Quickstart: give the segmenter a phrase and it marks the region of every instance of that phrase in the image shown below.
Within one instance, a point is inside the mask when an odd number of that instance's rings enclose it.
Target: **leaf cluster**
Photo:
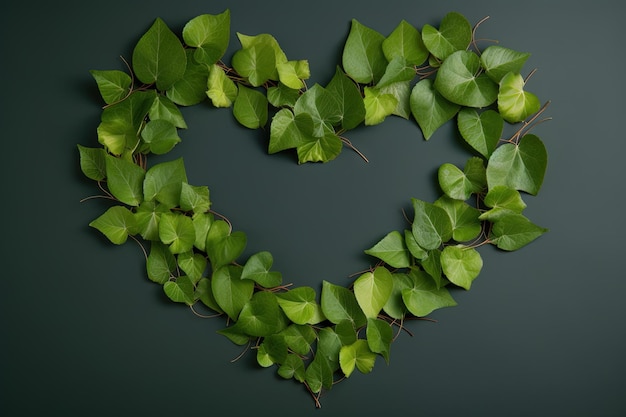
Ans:
[[[469,290],[484,264],[477,248],[488,243],[507,251],[520,249],[547,231],[524,216],[523,193],[534,195],[540,191],[547,163],[546,149],[538,137],[527,132],[541,112],[537,97],[523,90],[526,84],[520,73],[528,55],[496,45],[478,50],[470,23],[459,13],[446,14],[438,28],[426,24],[420,31],[404,20],[387,37],[353,19],[341,61],[328,84],[305,85],[310,73],[307,60],[289,60],[273,36],[236,34],[242,47],[233,54],[231,67],[222,61],[230,40],[230,11],[194,17],[184,26],[181,39],[159,18],[136,43],[127,72],[116,70],[91,70],[105,105],[97,131],[99,147],[78,146],[81,170],[114,204],[89,224],[117,246],[132,238],[144,248],[147,278],[161,285],[169,300],[187,305],[197,314],[200,306],[228,319],[228,325],[218,332],[236,344],[252,348],[261,367],[276,367],[279,376],[303,383],[318,403],[319,395],[357,370],[369,374],[379,356],[389,363],[392,342],[407,319],[426,317],[436,309],[457,305],[449,290],[454,286]],[[442,197],[433,203],[412,198],[414,216],[406,230],[390,232],[364,252],[376,259],[376,264],[361,274],[347,287],[323,281],[319,295],[315,288],[284,285],[281,274],[273,269],[273,254],[264,250],[246,257],[247,235],[234,229],[226,217],[213,211],[208,187],[189,184],[182,158],[150,165],[148,156],[167,154],[181,141],[178,131],[187,127],[180,108],[208,100],[213,107],[231,108],[235,119],[247,129],[263,128],[270,122],[269,154],[294,149],[299,162],[327,162],[337,157],[348,140],[341,135],[361,125],[377,125],[391,115],[414,119],[427,140],[443,124],[455,118],[460,135],[474,152],[462,169],[446,162],[437,171]],[[521,125],[512,138],[502,139],[505,124]]]

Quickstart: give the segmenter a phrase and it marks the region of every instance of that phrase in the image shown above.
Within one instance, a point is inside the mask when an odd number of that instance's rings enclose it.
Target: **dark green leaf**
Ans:
[[[357,85],[337,66],[335,74],[327,86],[326,89],[338,103],[341,116],[341,127],[345,130],[355,129],[360,123],[364,121],[365,115],[365,109],[362,96]]]
[[[242,273],[242,279],[249,279],[266,288],[272,288],[280,285],[282,281],[282,273],[275,271],[270,271],[273,264],[273,257],[270,252],[262,251],[253,255],[247,260]]]
[[[443,196],[433,203],[444,209],[448,214],[452,222],[453,230],[452,238],[458,242],[463,242],[472,240],[478,237],[483,229],[479,218],[480,214],[479,210],[462,201]]]
[[[421,129],[425,139],[429,139],[436,130],[446,122],[454,117],[460,109],[460,106],[449,101],[442,96],[434,87],[434,82],[430,79],[424,79],[417,83],[413,88],[410,98],[410,104],[411,112]]]
[[[393,340],[393,331],[390,324],[385,321],[378,319],[369,318],[367,323],[366,336],[367,342],[370,350],[375,353],[381,354],[387,363],[389,363],[391,344]]]
[[[439,59],[443,60],[456,51],[465,50],[470,44],[472,37],[472,28],[468,20],[462,14],[455,12],[449,12],[442,20],[438,29],[430,25],[426,24],[422,29],[422,38],[425,45],[430,52]]]
[[[193,283],[189,277],[185,276],[180,276],[174,281],[168,281],[164,283],[163,288],[165,293],[172,301],[186,304],[191,306],[195,302],[194,298],[195,288]]]
[[[77,145],[79,152],[81,170],[85,176],[93,180],[98,181],[105,179],[106,175],[106,164],[105,159],[106,153],[103,148],[88,148],[79,144]]]
[[[143,191],[142,186],[145,174],[144,170],[140,166],[121,158],[117,158],[110,155],[106,155],[105,160],[106,169],[107,185],[111,194],[121,202],[131,206],[138,206],[143,200]]]
[[[538,238],[543,234],[548,231],[548,229],[538,226],[521,214],[510,213],[500,217],[494,221],[489,240],[499,248],[504,250],[511,251],[517,250]]]
[[[157,241],[151,243],[150,253],[147,259],[146,264],[147,274],[150,280],[160,284],[164,284],[172,278],[177,265],[175,256],[171,252],[166,245]]]
[[[143,195],[145,200],[149,201],[156,200],[171,208],[179,205],[182,186],[182,184],[187,182],[187,178],[184,163],[182,157],[172,161],[164,162],[155,165],[146,172],[143,184]]]
[[[413,66],[418,66],[425,62],[429,53],[423,42],[422,37],[419,31],[405,20],[402,20],[389,36],[383,42],[382,47],[387,61],[391,62],[394,58],[401,57],[409,64]]]
[[[412,199],[415,215],[412,226],[412,232],[418,244],[423,248],[428,250],[438,248],[452,237],[452,224],[450,218],[445,210],[432,204],[416,199]]]
[[[241,280],[241,267],[230,265],[221,268],[215,271],[211,279],[211,288],[214,298],[221,309],[228,315],[231,320],[237,320],[244,306],[251,299],[254,289],[254,282],[249,280]],[[240,329],[238,333],[243,333]]]
[[[233,108],[233,113],[237,121],[242,125],[251,129],[257,129],[266,125],[268,118],[268,102],[266,96],[256,90],[240,85],[239,86],[239,90]]]
[[[465,108],[459,112],[457,121],[459,130],[464,140],[484,157],[489,158],[497,146],[502,134],[504,123],[501,115],[493,110],[487,110],[479,114],[475,109]]]
[[[237,325],[238,329],[251,336],[258,337],[266,337],[279,332],[287,326],[287,320],[279,306],[275,294],[265,291],[260,291],[255,293],[247,303],[242,308],[237,320]],[[246,283],[246,280],[241,281]]]
[[[324,279],[321,296],[321,305],[323,314],[333,323],[337,324],[344,320],[350,320],[355,328],[365,325],[366,321],[366,317],[359,305],[353,292],[344,287],[332,284]]]
[[[197,104],[201,102],[207,98],[206,92],[209,73],[209,69],[207,65],[198,63],[193,57],[193,49],[186,49],[187,63],[183,77],[174,83],[167,91],[167,97],[177,104],[183,106],[189,106]]]
[[[238,231],[232,232],[228,223],[222,220],[215,220],[212,224],[207,234],[206,243],[206,251],[212,266],[213,271],[236,260],[243,252],[247,243],[247,238],[244,232]],[[253,284],[255,283],[250,280],[246,280]]]

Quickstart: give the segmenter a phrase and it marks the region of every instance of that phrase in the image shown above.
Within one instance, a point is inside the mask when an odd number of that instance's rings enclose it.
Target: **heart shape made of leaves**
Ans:
[[[436,309],[457,305],[447,288],[453,285],[468,290],[484,265],[477,249],[487,243],[506,251],[518,250],[547,231],[525,217],[522,193],[536,195],[541,187],[547,164],[546,148],[537,136],[528,133],[544,110],[536,96],[524,90],[526,82],[520,73],[529,55],[496,45],[480,50],[474,40],[474,30],[464,16],[453,12],[446,15],[438,28],[425,24],[421,31],[403,20],[387,37],[353,19],[341,62],[327,86],[304,84],[310,75],[307,60],[289,60],[273,36],[237,34],[242,47],[233,54],[231,68],[222,61],[230,40],[230,11],[196,16],[185,25],[181,39],[159,18],[137,42],[127,72],[116,70],[92,70],[105,105],[97,131],[100,147],[78,146],[82,172],[98,184],[105,197],[117,202],[89,224],[115,244],[124,244],[129,237],[145,248],[148,279],[161,284],[169,299],[192,307],[200,303],[230,322],[220,333],[236,344],[255,348],[260,367],[276,366],[279,376],[303,383],[319,407],[319,395],[357,370],[369,374],[379,355],[388,362],[395,329],[401,329],[407,317],[425,317]],[[227,218],[211,210],[208,186],[189,185],[182,158],[149,166],[148,155],[165,155],[181,141],[177,131],[187,127],[178,106],[192,106],[208,98],[213,106],[232,108],[235,119],[246,128],[258,129],[270,122],[269,154],[294,149],[299,163],[329,162],[346,146],[357,151],[343,133],[362,125],[377,125],[391,115],[415,120],[427,140],[443,124],[455,118],[460,135],[474,152],[462,169],[446,162],[439,168],[438,179],[443,195],[433,203],[412,198],[414,213],[410,228],[390,232],[364,252],[376,259],[376,265],[356,278],[349,288],[323,280],[320,297],[314,288],[283,286],[281,273],[272,270],[273,255],[263,250],[241,261],[247,242],[246,233],[234,230]],[[504,124],[520,126],[509,139],[502,139]]]

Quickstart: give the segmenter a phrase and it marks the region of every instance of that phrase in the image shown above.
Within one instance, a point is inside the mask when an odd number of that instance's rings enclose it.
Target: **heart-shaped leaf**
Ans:
[[[132,81],[131,77],[125,72],[117,70],[91,70],[90,72],[97,84],[100,93],[103,99],[106,104],[113,104],[123,99],[129,94]]]
[[[250,300],[243,306],[237,320],[236,327],[248,335],[256,337],[264,337],[272,335],[281,331],[287,326],[287,321],[280,308],[274,293],[265,291],[260,291],[254,293]]]
[[[189,251],[192,249],[195,241],[195,229],[191,218],[177,213],[169,212],[161,215],[159,226],[159,235],[162,242],[167,245],[172,253],[177,254]]]
[[[457,120],[459,131],[464,140],[484,157],[489,158],[497,146],[502,134],[504,126],[504,122],[501,115],[497,112],[493,110],[487,110],[479,114],[475,109],[465,108],[459,112]]]
[[[150,253],[147,259],[146,264],[147,273],[150,280],[158,283],[163,284],[170,280],[173,276],[173,272],[176,270],[177,264],[175,257],[165,244],[159,241],[155,241],[151,243]]]
[[[407,309],[414,315],[418,317],[422,317],[426,316],[436,309],[458,305],[445,287],[438,287],[429,275],[422,271],[416,270],[412,270],[409,275],[412,283],[412,287],[402,290],[402,299]]]
[[[353,79],[358,82],[363,84],[376,83],[384,74],[387,63],[382,47],[385,37],[376,31],[362,24],[355,19],[353,19],[348,37],[345,43],[342,58],[343,67],[346,73]]]
[[[339,118],[343,129],[348,130],[353,129],[363,122],[365,117],[365,109],[362,96],[357,86],[338,66],[333,77],[326,87],[326,91],[330,93],[335,101],[337,102]]]
[[[492,45],[483,50],[481,56],[481,63],[487,74],[494,82],[499,83],[504,76],[509,72],[518,73],[521,71],[530,54],[517,51],[497,45]]]
[[[193,305],[195,301],[194,297],[195,289],[193,282],[188,276],[180,276],[174,281],[167,281],[163,286],[163,290],[170,300],[175,302],[184,303],[188,305]]]
[[[243,252],[247,243],[247,238],[244,232],[239,231],[231,232],[230,225],[223,220],[216,220],[211,225],[206,238],[206,251],[212,267],[214,271],[223,266],[235,261]]]
[[[488,162],[486,171],[487,181],[490,189],[501,185],[509,188],[526,192],[535,195],[539,192],[543,181],[547,165],[547,152],[543,143],[537,136],[531,134],[527,134],[516,144],[508,143],[501,146],[493,153]]]
[[[86,177],[96,181],[100,181],[106,178],[106,163],[105,159],[106,153],[103,148],[91,148],[80,145],[77,145],[79,152],[80,164],[81,170]]]
[[[364,92],[365,95],[364,102],[366,112],[365,119],[365,125],[374,125],[382,123],[386,117],[392,114],[398,104],[397,100],[393,95],[380,93],[380,90],[373,88],[365,87]]]
[[[500,82],[500,87],[498,95],[498,109],[503,119],[510,123],[515,123],[525,120],[526,118],[540,110],[541,104],[538,98],[534,94],[524,91],[525,82],[520,74],[516,73],[509,73],[504,76]]]
[[[217,303],[222,310],[228,315],[231,320],[237,320],[242,309],[252,297],[254,290],[254,282],[250,280],[241,280],[241,274],[242,268],[234,265],[230,265],[219,268],[215,271],[211,278],[211,289]],[[239,329],[237,332],[242,333]]]
[[[374,366],[376,358],[376,354],[371,351],[366,340],[360,339],[352,344],[341,348],[339,358],[341,369],[345,376],[348,377],[352,374],[355,368],[364,374],[371,372]]]
[[[328,162],[336,158],[340,154],[343,144],[341,140],[330,127],[324,130],[324,135],[320,137],[308,137],[305,143],[297,147],[298,161],[299,163],[312,162]]]
[[[354,293],[357,301],[362,310],[368,318],[376,318],[386,303],[391,294],[393,286],[393,281],[391,273],[384,267],[378,267],[372,272],[367,272],[358,277],[354,283]]]
[[[447,278],[453,283],[467,290],[469,290],[473,281],[481,271],[483,263],[481,256],[475,249],[461,245],[447,246],[443,249],[441,257],[441,263],[443,271]]]
[[[268,80],[276,77],[277,72],[276,67],[276,60],[272,44],[268,41],[264,42],[258,42],[252,43],[249,47],[242,49],[236,51],[232,58],[232,66],[240,75],[248,79],[251,85],[255,87],[261,86]]]
[[[321,297],[321,305],[324,316],[333,323],[337,324],[344,320],[349,320],[355,328],[365,325],[366,321],[366,317],[359,305],[353,292],[344,287],[336,285],[324,280],[323,283]]]
[[[312,117],[307,113],[301,113],[296,115],[289,109],[281,109],[273,117],[270,130],[270,137],[268,149],[268,153],[272,154],[284,150],[298,147],[303,145],[308,142],[312,141],[312,134],[314,127],[314,122]]]
[[[242,279],[250,279],[262,286],[268,288],[272,288],[281,284],[282,280],[282,273],[275,271],[270,271],[273,264],[273,257],[270,252],[262,251],[253,255],[247,260],[242,273]]]
[[[412,232],[418,244],[423,248],[428,250],[439,248],[443,243],[448,241],[452,236],[452,224],[450,218],[445,210],[430,203],[416,199],[412,199],[415,215],[412,225]]]
[[[436,57],[443,60],[455,52],[461,50],[465,50],[470,44],[472,37],[472,28],[468,20],[462,14],[455,12],[450,12],[443,17],[438,29],[428,24],[424,25],[422,29],[422,38],[425,45],[430,52]]]
[[[290,61],[276,64],[280,82],[290,88],[298,90],[305,87],[303,80],[310,78],[310,71],[308,61],[304,60],[297,61]]]
[[[182,183],[180,201],[180,208],[185,211],[196,213],[204,213],[208,211],[210,207],[209,190],[207,186],[193,186],[186,183]]]
[[[200,15],[192,19],[183,27],[182,34],[183,39],[187,45],[195,48],[194,57],[196,61],[208,65],[212,65],[222,58],[228,47],[230,36],[230,11],[226,9],[223,13],[215,15],[205,14]]]
[[[114,157],[110,155],[106,155],[105,160],[107,185],[111,194],[121,202],[131,206],[138,206],[143,200],[143,191],[142,186],[146,173],[141,167],[125,159]]]
[[[324,135],[325,131],[342,120],[342,112],[339,101],[321,85],[316,84],[299,97],[293,109],[295,115],[303,114],[307,114],[312,117],[314,124],[312,135],[316,137],[320,137]]]
[[[423,133],[425,139],[429,139],[436,130],[446,122],[454,117],[460,109],[459,105],[451,102],[446,99],[435,89],[434,82],[430,79],[423,79],[413,87],[410,98],[410,104],[411,112]]]
[[[506,215],[511,212],[521,214],[526,207],[526,205],[518,191],[504,186],[496,186],[491,188],[484,198],[484,204],[491,209],[482,213],[479,218],[481,220],[493,221],[504,215]]]
[[[292,324],[280,332],[280,336],[282,336],[287,344],[288,347],[291,351],[301,355],[307,355],[312,349],[312,344],[317,338],[317,333],[310,325],[304,325]]]
[[[467,200],[472,194],[481,192],[486,187],[486,171],[482,159],[475,157],[468,160],[463,171],[454,165],[449,163],[442,164],[438,171],[438,178],[441,188],[448,197],[459,200]]]
[[[200,103],[208,97],[206,95],[209,72],[207,65],[197,62],[193,57],[194,50],[190,49],[186,49],[187,61],[185,72],[182,77],[173,84],[166,92],[167,97],[175,103],[182,106],[191,106]]]
[[[176,128],[172,123],[166,120],[156,119],[148,122],[142,131],[141,137],[148,146],[150,151],[155,154],[164,154],[173,149],[173,147],[181,141]]]
[[[495,220],[491,232],[489,239],[491,243],[495,244],[498,248],[509,251],[517,250],[538,238],[547,231],[547,229],[536,225],[523,215],[510,212],[506,215],[502,216]]]
[[[391,343],[393,340],[393,330],[389,323],[380,319],[369,318],[367,323],[366,334],[367,343],[371,351],[375,353],[381,354],[387,363],[389,363],[390,355]]]
[[[192,251],[184,252],[178,255],[178,264],[181,268],[193,282],[195,284],[200,280],[207,267],[207,260],[202,254],[196,253]]]
[[[125,243],[128,236],[137,233],[137,227],[135,218],[132,212],[123,206],[114,206],[109,208],[106,212],[88,224],[101,232],[113,243],[119,245]]]
[[[365,253],[380,259],[389,265],[395,268],[404,268],[410,266],[410,255],[405,242],[404,236],[397,231],[393,231],[388,234],[371,248],[366,250]]]
[[[421,34],[418,30],[405,20],[402,20],[387,38],[383,41],[382,48],[387,61],[391,62],[396,58],[403,58],[410,66],[418,66],[424,63],[428,57],[429,53],[423,42]]]
[[[154,165],[145,173],[145,177],[143,181],[143,191],[144,199],[148,201],[156,200],[171,208],[179,205],[182,186],[182,184],[187,182],[187,178],[184,163],[182,157],[172,161],[164,162]]]
[[[479,219],[480,211],[463,201],[453,199],[443,196],[434,202],[434,204],[444,209],[448,214],[451,220],[453,228],[452,237],[458,242],[465,242],[477,238],[482,230],[482,226]]]
[[[257,129],[266,125],[268,118],[268,102],[266,96],[258,91],[239,84],[237,97],[234,103],[233,110],[233,115],[240,124],[250,129]]]
[[[237,97],[238,93],[238,89],[235,83],[231,79],[227,77],[223,69],[217,65],[211,65],[209,75],[207,82],[208,89],[205,94],[211,99],[213,106],[220,108],[230,107]]]

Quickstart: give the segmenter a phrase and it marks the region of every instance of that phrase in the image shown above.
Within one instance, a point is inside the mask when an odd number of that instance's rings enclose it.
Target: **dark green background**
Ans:
[[[626,325],[624,257],[624,96],[624,6],[620,1],[373,1],[105,1],[30,2],[9,0],[3,3],[0,24],[2,48],[1,86],[2,165],[2,251],[0,403],[1,416],[126,416],[293,415],[532,416],[626,416]],[[306,390],[254,365],[254,354],[230,364],[242,350],[215,333],[225,322],[195,318],[188,309],[172,303],[145,276],[141,251],[132,242],[117,248],[86,225],[107,206],[100,200],[78,201],[98,191],[79,171],[76,144],[95,146],[101,106],[89,69],[124,69],[119,55],[129,58],[135,41],[160,16],[177,34],[189,19],[203,13],[218,13],[231,8],[233,36],[229,56],[238,45],[233,32],[273,34],[291,59],[309,59],[313,82],[327,83],[332,75],[353,18],[387,35],[403,18],[418,27],[437,23],[450,10],[460,11],[473,23],[489,15],[478,36],[500,40],[501,45],[533,53],[526,68],[538,68],[527,88],[552,103],[547,113],[553,120],[534,129],[549,149],[549,167],[540,196],[526,197],[528,217],[551,231],[518,253],[503,253],[483,247],[484,270],[469,292],[455,291],[459,306],[432,314],[438,323],[418,322],[409,325],[414,337],[403,334],[393,346],[390,365],[379,359],[372,375],[356,374],[323,397],[323,408],[316,411]],[[397,118],[350,134],[351,140],[372,160],[368,165],[347,149],[331,164],[298,166],[290,152],[267,156],[265,134],[236,126],[229,111],[200,106],[184,111],[190,129],[181,133],[183,141],[168,158],[184,155],[190,183],[209,185],[215,207],[249,235],[248,253],[270,249],[287,282],[318,287],[323,279],[347,285],[348,275],[368,267],[371,260],[361,253],[389,231],[404,227],[402,209],[410,210],[410,197],[433,201],[438,195],[434,174],[441,163],[463,164],[469,155],[447,126],[425,143],[414,123]]]

